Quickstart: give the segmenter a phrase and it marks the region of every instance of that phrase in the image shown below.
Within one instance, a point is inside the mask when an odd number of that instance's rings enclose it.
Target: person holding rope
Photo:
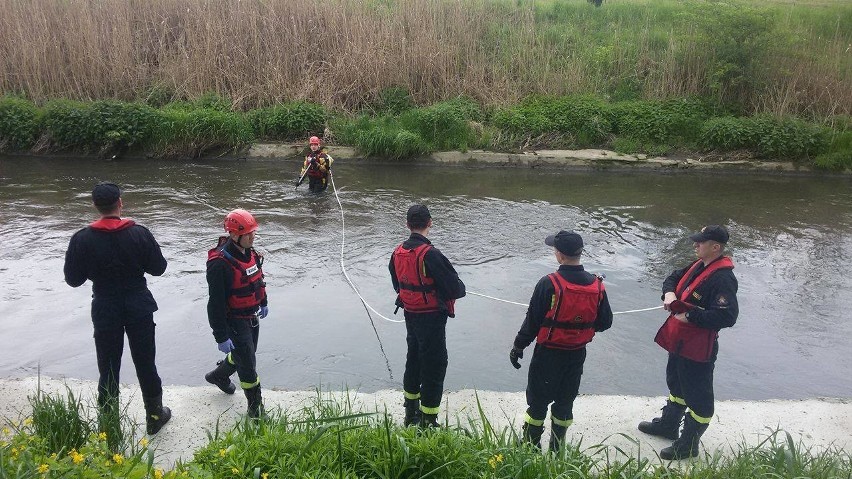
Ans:
[[[465,296],[465,286],[450,262],[426,237],[432,225],[431,214],[425,205],[414,204],[407,211],[407,225],[411,233],[409,238],[395,249],[390,260],[389,267],[393,287],[397,294],[396,306],[403,307],[406,327],[407,354],[403,382],[404,390],[405,426],[418,424],[422,427],[438,427],[437,418],[441,401],[448,360],[446,341],[446,325],[448,317],[455,317],[454,305],[456,300]]]
[[[638,429],[648,434],[674,440],[672,445],[661,450],[660,459],[677,460],[698,456],[699,439],[708,427],[714,412],[713,372],[718,350],[718,333],[722,328],[733,327],[738,316],[737,290],[738,284],[733,272],[734,265],[730,257],[724,256],[724,249],[730,237],[726,227],[710,224],[697,233],[690,236],[698,259],[689,266],[672,272],[663,282],[663,307],[671,313],[656,335],[655,341],[668,352],[666,379],[670,394],[661,416],[639,424]],[[683,431],[678,433],[683,419]],[[684,418],[687,408],[690,412]]]
[[[545,238],[545,244],[554,248],[554,255],[560,266],[557,271],[541,278],[534,289],[524,322],[517,334],[509,355],[511,364],[518,370],[521,366],[518,360],[523,358],[523,351],[533,340],[537,341],[529,368],[526,396],[528,405],[522,431],[523,440],[539,448],[548,406],[551,405],[551,433],[549,447],[551,452],[558,452],[565,440],[567,429],[573,421],[573,402],[578,394],[586,353],[586,346],[597,333],[611,328],[613,316],[602,278],[584,271],[580,260],[584,246],[582,237],[574,231],[562,231]]]
[[[306,157],[300,175],[300,180],[297,181],[296,186],[300,185],[306,174],[309,179],[309,190],[313,192],[323,192],[327,187],[332,165],[334,161],[332,157],[326,153],[320,145],[320,139],[316,136],[311,136],[309,142],[310,152]]]
[[[263,412],[260,381],[256,369],[256,352],[259,336],[259,319],[265,318],[269,312],[262,268],[263,258],[252,248],[258,223],[247,210],[237,209],[230,212],[224,220],[224,228],[228,235],[219,238],[217,246],[208,252],[207,270],[206,274],[209,292],[207,310],[209,323],[219,350],[227,356],[220,360],[214,370],[205,375],[206,380],[228,394],[234,394],[236,388],[229,377],[236,371],[247,400],[247,415],[251,418],[258,418]]]
[[[99,376],[97,402],[103,421],[113,421],[118,417],[119,377],[125,334],[128,340],[141,391],[146,414],[146,431],[149,435],[156,434],[172,417],[171,409],[162,405],[162,382],[155,363],[156,346],[153,313],[159,309],[148,287],[144,275],[162,276],[167,268],[167,263],[156,240],[147,228],[121,216],[123,205],[119,185],[103,182],[96,185],[92,192],[92,201],[101,218],[72,235],[65,257],[64,274],[66,283],[73,287],[81,286],[87,279],[92,281],[92,305],[91,312]]]

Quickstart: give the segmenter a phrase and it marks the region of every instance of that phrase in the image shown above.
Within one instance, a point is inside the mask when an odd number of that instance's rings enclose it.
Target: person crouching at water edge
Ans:
[[[259,335],[259,319],[265,318],[269,312],[262,268],[263,258],[252,248],[258,224],[253,216],[246,210],[236,209],[229,213],[224,220],[224,228],[228,235],[220,238],[217,246],[208,252],[207,269],[206,275],[209,289],[209,299],[207,307],[208,319],[220,351],[226,354],[225,358],[218,362],[216,369],[206,374],[205,379],[228,394],[233,394],[236,388],[229,378],[233,373],[237,373],[248,404],[247,413],[248,417],[257,418],[263,413],[260,381],[256,369],[256,351]]]
[[[638,429],[645,433],[674,440],[672,445],[661,450],[660,459],[676,460],[698,456],[699,439],[707,429],[714,412],[713,372],[718,350],[718,330],[735,325],[738,314],[737,292],[738,284],[733,272],[734,265],[731,259],[722,254],[730,234],[724,226],[711,225],[690,236],[698,259],[688,267],[672,272],[663,282],[663,307],[671,313],[656,335],[655,341],[669,353],[666,371],[666,380],[670,395],[660,417],[639,423]],[[683,418],[683,430],[679,435],[680,423]],[[684,417],[687,407],[690,413]]]
[[[65,257],[64,272],[66,284],[77,288],[88,279],[92,281],[92,305],[91,312],[99,373],[98,404],[104,426],[114,427],[119,419],[119,374],[126,333],[141,390],[146,413],[146,432],[150,435],[155,434],[172,418],[171,409],[162,405],[162,384],[155,362],[156,347],[153,314],[159,308],[146,284],[145,273],[158,277],[166,271],[167,263],[156,240],[147,228],[121,216],[123,206],[120,188],[112,183],[99,183],[92,191],[93,204],[100,214],[100,219],[74,234],[70,241]]]
[[[558,452],[564,442],[568,426],[573,422],[573,402],[578,394],[586,353],[586,346],[596,333],[611,328],[613,316],[602,278],[584,271],[580,258],[584,247],[582,237],[574,231],[562,231],[545,238],[545,244],[554,248],[554,256],[560,265],[557,271],[541,278],[534,289],[525,320],[517,334],[509,356],[511,364],[518,370],[521,366],[518,359],[523,358],[523,350],[535,339],[537,343],[530,363],[526,393],[528,407],[522,433],[523,440],[539,448],[548,406],[551,405],[551,433],[549,447],[551,451]]]
[[[320,145],[320,139],[316,136],[312,136],[309,141],[310,148],[310,152],[306,157],[300,175],[300,180],[297,181],[296,186],[298,187],[304,179],[306,174],[309,179],[309,191],[318,192],[324,191],[327,187],[332,165],[334,161],[332,157],[326,153]]]
[[[448,317],[455,317],[454,306],[455,300],[466,296],[465,286],[450,262],[426,237],[432,225],[431,214],[426,206],[414,204],[407,211],[407,225],[411,233],[409,238],[395,249],[390,260],[389,268],[393,286],[398,295],[396,300],[397,310],[403,306],[406,326],[407,354],[403,381],[405,415],[404,424],[408,426],[418,424],[423,427],[436,427],[448,362],[446,339],[446,323]]]

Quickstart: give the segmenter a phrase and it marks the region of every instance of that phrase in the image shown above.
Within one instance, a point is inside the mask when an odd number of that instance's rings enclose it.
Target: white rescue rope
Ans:
[[[468,290],[467,293],[470,294],[483,297],[497,301],[503,302],[525,307],[528,307],[529,305],[525,303],[521,303],[503,299]],[[615,312],[611,313],[614,315],[627,314],[655,310],[664,308],[662,305],[653,307],[638,309]]]

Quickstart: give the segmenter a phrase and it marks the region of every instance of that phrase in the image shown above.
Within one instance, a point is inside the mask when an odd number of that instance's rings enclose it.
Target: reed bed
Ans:
[[[330,0],[319,2],[304,0],[0,0],[0,93],[20,94],[40,103],[57,97],[79,100],[113,99],[131,101],[163,96],[167,101],[194,99],[210,91],[230,100],[234,110],[247,110],[299,99],[350,112],[372,105],[388,87],[404,87],[419,106],[465,95],[487,106],[510,105],[532,94],[596,94],[618,99],[662,99],[692,96],[709,97],[743,114],[768,113],[823,121],[852,111],[852,3],[828,0],[790,3],[768,0],[733,0],[729,2],[608,0],[598,9],[583,0]]]

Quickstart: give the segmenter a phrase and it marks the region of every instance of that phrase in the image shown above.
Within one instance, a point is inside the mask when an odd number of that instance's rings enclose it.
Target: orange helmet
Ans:
[[[308,143],[312,145],[315,144],[319,145],[320,143],[320,138],[316,136],[311,136]]]
[[[258,224],[254,217],[247,211],[243,209],[235,209],[227,215],[224,221],[224,228],[227,232],[242,235],[256,231],[258,227]]]

